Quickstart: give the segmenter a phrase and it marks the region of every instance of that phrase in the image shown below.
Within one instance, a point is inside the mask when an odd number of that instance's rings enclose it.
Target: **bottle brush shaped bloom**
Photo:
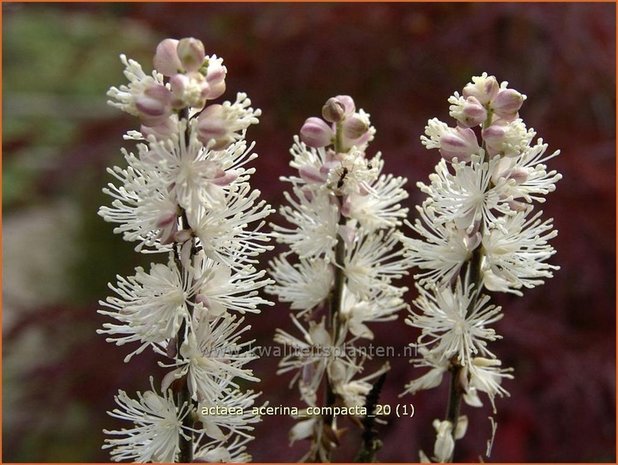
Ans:
[[[467,417],[459,414],[461,400],[474,407],[482,406],[481,394],[486,395],[494,408],[494,397],[508,395],[501,381],[512,376],[488,346],[499,337],[491,325],[503,317],[501,308],[490,303],[488,292],[507,292],[522,296],[522,289],[538,286],[558,268],[547,261],[555,252],[549,241],[557,235],[551,219],[544,219],[536,208],[554,188],[561,175],[547,168],[546,162],[557,155],[559,151],[546,155],[547,144],[541,139],[534,141],[536,133],[525,126],[518,113],[526,97],[485,73],[466,85],[461,95],[456,92],[450,99],[450,116],[457,120],[454,128],[435,118],[429,121],[421,140],[426,149],[438,149],[442,157],[427,183],[417,183],[420,190],[427,195],[412,227],[419,238],[405,239],[410,260],[420,270],[415,277],[418,296],[406,322],[421,331],[416,343],[418,358],[414,360],[416,367],[429,369],[422,375],[408,384],[406,391],[410,393],[439,386],[448,371],[452,377],[446,419],[435,419],[436,440],[431,460],[445,463],[453,459],[455,441],[465,434]]]
[[[407,289],[396,284],[396,280],[405,275],[410,261],[404,254],[398,229],[408,212],[399,203],[408,196],[403,187],[405,178],[382,173],[383,162],[380,153],[368,158],[366,150],[375,133],[367,113],[358,109],[350,96],[338,96],[328,100],[322,110],[323,118],[313,117],[306,120],[291,149],[292,160],[290,164],[297,171],[296,175],[282,179],[292,186],[285,196],[287,203],[279,211],[288,224],[273,226],[276,239],[289,248],[271,262],[271,275],[277,283],[266,289],[291,307],[296,336],[279,329],[274,339],[286,347],[286,356],[281,360],[279,373],[294,372],[291,385],[297,385],[303,402],[309,407],[326,407],[322,416],[302,416],[290,432],[290,441],[309,439],[312,445],[303,460],[331,461],[331,453],[344,429],[328,409],[337,406],[352,408],[365,406],[367,395],[372,387],[370,381],[388,371],[387,364],[368,376],[363,373],[364,357],[355,348],[355,344],[374,337],[369,324],[396,319],[398,311],[407,307],[402,297]]]
[[[249,461],[245,450],[254,424],[260,420],[252,411],[257,393],[241,390],[239,381],[258,381],[246,364],[256,357],[248,347],[252,341],[240,340],[249,328],[241,315],[259,311],[259,306],[269,303],[258,296],[258,290],[269,283],[264,271],[255,270],[256,257],[267,249],[268,235],[260,230],[271,209],[248,184],[254,169],[247,166],[256,156],[244,138],[248,127],[259,122],[260,110],[253,109],[247,95],[238,93],[234,102],[210,103],[224,93],[227,70],[218,56],[206,56],[202,42],[193,38],[165,39],[157,46],[152,74],[146,74],[139,63],[120,55],[129,83],[109,90],[110,104],[140,119],[141,129],[128,132],[125,138],[136,144],[133,152],[122,150],[127,166],[107,170],[117,179],[103,190],[113,199],[110,206],[100,207],[99,214],[107,221],[117,224],[114,231],[135,244],[138,252],[158,254],[163,258],[146,269],[138,267],[132,277],[117,277],[117,283],[109,286],[113,294],[101,303],[100,313],[111,319],[98,331],[118,346],[130,345],[125,361],[145,350],[152,350],[162,359],[159,364],[169,372],[157,385],[151,377],[150,389],[132,396],[121,390],[116,398],[117,407],[109,415],[125,421],[127,426],[117,431],[105,431],[109,436],[103,447],[111,450],[111,459],[140,462]],[[215,405],[243,415],[209,414]]]

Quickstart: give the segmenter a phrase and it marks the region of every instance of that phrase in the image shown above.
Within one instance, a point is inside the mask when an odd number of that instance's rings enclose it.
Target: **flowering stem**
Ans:
[[[188,440],[181,434],[179,437],[179,463],[189,463],[193,461],[193,438],[191,433]],[[177,408],[181,409],[183,405],[192,403],[186,376],[179,387],[176,397]],[[183,321],[177,334],[176,341],[176,357],[178,357],[182,346],[184,342],[184,337],[186,330],[186,322]],[[183,108],[179,114],[179,120],[185,119],[187,122],[187,126],[185,130],[185,143],[189,146],[189,121],[188,108]],[[180,251],[181,245],[178,243],[175,251],[177,265],[181,271],[181,276],[186,276],[180,256]],[[193,427],[193,423],[192,410],[183,419],[183,429],[186,431]],[[189,222],[185,210],[181,208],[181,225],[182,229],[189,229]],[[195,238],[191,237],[191,245],[189,261],[192,262],[195,245]],[[192,306],[188,306],[189,316],[191,319]],[[190,286],[192,283],[184,283]]]
[[[334,283],[330,299],[328,323],[333,344],[336,345],[339,338],[339,317],[341,310],[344,286],[345,284],[344,261],[345,257],[345,243],[340,231],[338,231],[337,238],[337,243],[335,247],[335,259],[334,266],[335,270]],[[326,375],[325,398],[325,407],[332,407],[336,401],[336,395],[333,390],[327,371]],[[336,123],[336,133],[334,145],[334,149],[336,153],[340,153],[342,146],[342,127],[341,123]],[[324,428],[332,430],[334,418],[332,414],[327,414],[323,416]],[[340,216],[338,224],[339,229],[346,225],[347,219],[340,211]],[[343,202],[342,197],[337,200]],[[330,450],[329,452],[329,461],[330,459]]]
[[[180,448],[179,459],[179,463],[188,463],[193,461],[193,439],[190,433],[188,439],[179,434],[179,450]],[[176,404],[178,409],[181,409],[183,405],[191,403],[191,398],[187,382],[185,377],[179,385],[176,394]],[[177,334],[176,341],[176,358],[180,353],[181,348],[184,342],[184,336],[186,329],[186,323],[183,321]],[[191,410],[183,419],[183,428],[186,432],[193,427],[193,418]],[[175,251],[177,265],[181,271],[181,275],[184,276],[182,260],[180,258],[180,245],[179,243]],[[182,210],[182,227],[188,227],[188,221],[185,210]],[[191,241],[191,250],[190,261],[192,260],[195,244],[195,240],[192,236]],[[191,318],[192,307],[188,306],[190,316]]]
[[[446,420],[452,424],[452,429],[451,433],[454,440],[454,447],[449,461],[453,462],[456,442],[455,437],[456,427],[458,422],[461,403],[462,398],[465,391],[461,379],[461,373],[462,367],[460,362],[456,357],[452,357],[450,370],[451,376],[448,401],[446,415]],[[475,290],[479,290],[482,285],[481,267],[483,256],[483,247],[481,243],[474,250],[468,264],[467,275],[468,283],[468,287],[473,285]],[[473,309],[476,304],[479,293],[476,292],[470,302],[466,313]],[[491,125],[492,118],[492,114],[489,109],[487,118],[483,124],[483,130]],[[483,231],[483,223],[479,227],[479,232],[482,237]],[[483,140],[483,150],[486,150],[485,143]]]

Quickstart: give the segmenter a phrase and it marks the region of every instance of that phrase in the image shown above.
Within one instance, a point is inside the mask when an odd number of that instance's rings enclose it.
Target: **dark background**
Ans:
[[[101,429],[122,427],[107,415],[118,387],[131,392],[148,388],[148,375],[162,376],[153,357],[143,355],[124,365],[125,350],[106,343],[94,332],[104,320],[96,314],[97,300],[107,295],[106,282],[156,258],[137,255],[96,214],[99,205],[109,202],[99,190],[109,180],[104,167],[121,163],[122,134],[136,122],[104,104],[108,87],[125,82],[117,55],[124,52],[150,70],[154,48],[162,38],[193,36],[202,40],[208,53],[223,56],[229,72],[227,99],[244,90],[263,111],[260,125],[248,131],[260,155],[253,183],[274,206],[281,205],[283,186],[276,177],[290,173],[288,147],[306,117],[319,114],[322,103],[333,94],[349,94],[370,114],[378,132],[369,152],[382,150],[388,171],[409,177],[410,207],[423,200],[414,183],[427,178],[439,155],[425,150],[418,140],[429,117],[448,119],[447,97],[485,70],[528,96],[520,116],[562,155],[549,163],[565,176],[543,207],[561,233],[553,243],[558,251],[552,261],[562,268],[546,285],[526,292],[524,297],[496,296],[506,315],[496,328],[505,338],[493,346],[506,365],[514,367],[516,379],[504,383],[512,397],[497,401],[499,425],[491,461],[615,461],[615,4],[155,4],[3,4],[3,453],[4,461],[107,461]],[[393,359],[381,402],[414,402],[417,414],[413,419],[392,419],[379,429],[384,445],[379,457],[382,461],[417,461],[420,446],[429,454],[433,447],[432,419],[443,416],[447,387],[397,399],[406,382],[419,375],[404,358]],[[266,417],[249,448],[256,461],[295,461],[305,452],[306,443],[288,447],[287,433],[294,421],[285,417]],[[275,375],[277,359],[261,359],[252,366],[262,381],[257,388],[272,405],[300,405],[296,391],[285,389],[290,378]],[[464,408],[471,420],[467,437],[458,445],[457,460],[475,462],[484,451],[490,429],[488,405],[481,409]],[[277,326],[291,330],[287,307],[280,305],[249,318],[257,343],[269,344]],[[377,344],[404,346],[416,338],[416,331],[403,324],[403,314],[397,322],[374,326]],[[337,459],[352,461],[359,433],[352,427]]]

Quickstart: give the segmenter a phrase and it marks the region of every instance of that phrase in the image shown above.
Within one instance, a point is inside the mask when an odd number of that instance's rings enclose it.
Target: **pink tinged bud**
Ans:
[[[469,97],[466,101],[463,107],[462,112],[464,122],[467,127],[473,127],[482,124],[486,120],[487,116],[487,111],[483,105],[479,101],[476,97]]]
[[[325,120],[331,123],[336,123],[342,121],[344,117],[345,113],[345,108],[343,104],[336,98],[329,98],[325,104],[322,109],[322,115]]]
[[[192,236],[192,230],[188,229],[184,229],[179,231],[174,234],[174,238],[176,242],[183,243],[189,240]]]
[[[226,89],[226,85],[225,81],[219,81],[221,82],[209,84],[208,91],[207,93],[203,94],[203,97],[208,100],[213,100],[219,97],[224,93]]]
[[[176,213],[177,212],[172,212],[162,215],[157,221],[156,226],[159,228],[164,228],[171,225],[176,221],[178,217]]]
[[[362,118],[358,116],[354,115],[343,122],[342,128],[344,137],[350,140],[354,140],[358,139],[367,133],[369,128],[367,122]]]
[[[177,73],[170,77],[169,84],[170,82],[171,91],[174,97],[181,98],[189,84],[189,77],[184,74]]]
[[[518,167],[514,168],[508,172],[506,178],[508,179],[512,179],[518,184],[520,184],[524,182],[528,179],[528,170],[524,168]]]
[[[339,166],[341,162],[335,159],[332,159],[327,161],[321,166],[319,170],[321,175],[327,178],[330,171],[332,169]]]
[[[440,153],[446,160],[451,161],[456,158],[460,161],[470,161],[472,155],[479,153],[480,149],[476,136],[473,130],[469,128],[462,128],[458,127],[451,130],[440,137]]]
[[[142,120],[148,125],[155,125],[163,122],[171,113],[171,105],[172,95],[168,89],[161,85],[157,85],[146,89],[142,95],[138,96],[135,100],[135,106],[139,113]]]
[[[199,117],[199,121],[197,126],[198,134],[198,138],[203,144],[207,145],[210,141],[214,141],[214,145],[210,146],[214,150],[222,150],[228,147],[234,141],[229,132],[224,116],[224,109],[220,104],[211,105],[202,112]]]
[[[204,294],[200,294],[202,293],[195,295],[195,302],[202,305],[206,308],[210,307],[209,306],[209,301],[208,297]]]
[[[207,95],[203,95],[206,99],[211,100],[215,99],[219,97],[225,92],[226,88],[225,79],[227,71],[225,67],[221,65],[217,64],[210,64],[207,69],[206,80],[208,84],[209,88]]]
[[[502,125],[497,124],[493,124],[487,128],[483,129],[481,135],[486,144],[487,150],[490,155],[493,156],[499,153],[502,145],[504,141],[506,133],[506,127]]]
[[[310,183],[324,183],[327,179],[327,174],[322,173],[321,170],[315,168],[311,166],[303,166],[299,168],[299,175],[305,182]]]
[[[185,38],[180,40],[177,47],[177,53],[181,63],[185,71],[190,72],[198,71],[204,62],[205,56],[204,44],[199,40],[192,38]]]
[[[525,96],[513,89],[501,89],[491,103],[491,107],[495,114],[506,121],[512,121],[517,118],[517,114],[523,103]]]
[[[178,40],[172,39],[166,39],[158,44],[153,61],[154,68],[163,75],[167,76],[171,76],[179,72],[183,68],[177,53]]]
[[[344,240],[347,245],[350,245],[354,243],[354,241],[356,234],[356,228],[352,226],[348,225],[342,226],[344,225],[340,226],[339,227],[339,233],[340,235]],[[346,215],[342,210],[341,214],[342,213],[345,217]]]
[[[334,97],[344,108],[344,117],[348,117],[355,113],[356,109],[355,103],[351,96],[344,95],[341,95]]]
[[[169,117],[165,120],[156,124],[151,126],[143,125],[140,127],[140,131],[143,135],[147,137],[153,135],[156,139],[160,140],[169,138],[176,130],[176,126],[173,121]]]
[[[333,130],[322,120],[316,117],[312,117],[307,119],[301,128],[300,135],[301,140],[308,146],[316,148],[324,147],[331,144],[334,134]]]
[[[510,209],[513,211],[519,212],[524,211],[529,208],[529,205],[523,202],[514,200],[511,200],[507,202],[507,203]]]
[[[477,98],[481,104],[486,105],[495,97],[499,90],[499,84],[494,76],[489,76],[487,77],[480,77],[476,82],[467,84],[464,88],[462,93],[464,98],[473,97]]]
[[[310,202],[314,199],[315,195],[312,189],[308,188],[303,188],[301,191],[303,195],[304,198],[309,202]]]
[[[232,172],[228,172],[230,173],[222,172],[224,173],[212,179],[211,182],[216,185],[221,187],[226,186],[233,182],[233,181],[237,179],[238,175],[239,174]]]

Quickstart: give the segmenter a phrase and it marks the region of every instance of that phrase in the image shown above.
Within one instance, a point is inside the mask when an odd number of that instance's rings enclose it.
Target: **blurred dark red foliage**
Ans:
[[[223,57],[228,68],[228,90],[244,90],[264,113],[260,125],[249,130],[259,155],[254,183],[273,206],[281,205],[283,185],[274,180],[288,173],[288,147],[306,117],[317,115],[325,99],[335,94],[350,94],[371,116],[378,133],[370,150],[382,151],[387,172],[408,176],[411,208],[423,199],[414,184],[429,175],[439,155],[425,151],[418,140],[429,117],[448,118],[448,96],[484,70],[529,96],[520,115],[561,155],[549,163],[565,176],[543,209],[561,232],[553,244],[558,251],[552,262],[561,266],[554,279],[520,297],[496,296],[506,313],[497,330],[505,337],[494,348],[507,366],[515,367],[515,379],[505,383],[512,396],[497,402],[499,424],[491,460],[508,462],[615,461],[615,4],[536,4],[480,3],[458,4],[153,4],[57,5],[68,17],[77,12],[96,15],[102,12],[145,24],[161,38],[195,36],[204,42],[208,51]],[[129,365],[121,362],[126,352],[106,343],[94,333],[103,320],[96,315],[96,301],[105,296],[105,283],[96,283],[101,292],[83,306],[43,308],[23,319],[3,338],[6,353],[30,326],[43,327],[52,342],[79,328],[80,333],[60,357],[25,374],[20,382],[25,401],[18,407],[28,413],[20,427],[3,431],[4,461],[63,461],[44,447],[50,441],[91,442],[96,446],[81,461],[107,461],[107,453],[98,449],[103,437],[100,429],[120,426],[106,415],[118,387],[130,391],[147,388],[149,373],[159,377],[155,361],[147,356],[136,357]],[[101,198],[94,194],[106,182],[104,166],[120,162],[121,135],[132,124],[119,115],[117,119],[82,123],[79,139],[58,164],[39,180],[38,189],[51,196],[75,187],[75,173],[88,172],[88,183],[78,184],[86,215],[93,215]],[[384,446],[378,457],[385,462],[417,461],[419,447],[430,453],[434,443],[431,421],[444,413],[446,388],[398,399],[405,383],[415,375],[406,358],[394,359],[381,397],[381,403],[413,402],[417,413],[413,419],[389,418],[388,424],[379,427]],[[249,446],[255,461],[295,461],[305,452],[305,443],[288,448],[287,432],[294,421],[284,417],[265,417],[254,433],[257,439]],[[465,408],[471,425],[457,452],[458,461],[479,461],[490,433],[490,405],[480,409]],[[258,388],[271,405],[300,405],[295,391],[285,389],[290,378],[276,376],[276,359],[261,359],[252,368],[263,379]],[[291,328],[286,306],[279,305],[249,318],[257,343],[269,344],[277,327]],[[76,431],[72,437],[53,437],[54,419],[75,401],[86,407],[91,431]],[[376,329],[376,343],[403,347],[417,336],[401,319]],[[352,428],[339,460],[352,460],[359,434]],[[124,270],[107,265],[108,280],[134,266],[124,258]],[[95,226],[110,236],[112,228],[99,220]],[[39,448],[29,448],[32,434],[38,435]],[[123,80],[119,65],[117,83]]]

